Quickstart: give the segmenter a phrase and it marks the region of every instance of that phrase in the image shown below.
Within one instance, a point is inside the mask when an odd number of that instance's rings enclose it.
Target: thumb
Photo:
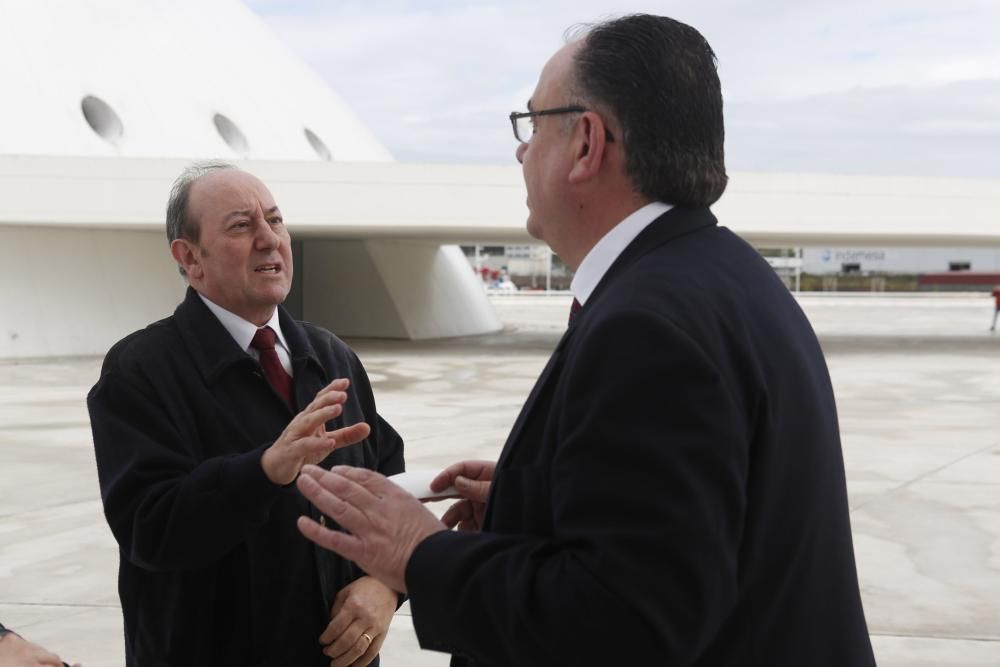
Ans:
[[[464,498],[481,503],[485,503],[489,495],[490,481],[478,481],[472,480],[463,476],[457,476],[454,483],[456,488]]]

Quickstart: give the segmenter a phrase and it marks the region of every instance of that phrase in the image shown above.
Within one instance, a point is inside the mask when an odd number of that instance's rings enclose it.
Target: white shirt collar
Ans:
[[[219,320],[243,351],[249,351],[251,343],[256,332],[260,327],[227,310],[216,304],[200,293],[197,293],[210,310]],[[278,342],[289,355],[290,351],[280,326],[278,308],[276,307],[271,318],[264,326],[268,326],[275,331]]]
[[[624,249],[654,220],[671,209],[671,205],[661,202],[651,202],[633,212],[605,234],[586,255],[575,273],[569,289],[582,306],[585,303],[608,270]]]

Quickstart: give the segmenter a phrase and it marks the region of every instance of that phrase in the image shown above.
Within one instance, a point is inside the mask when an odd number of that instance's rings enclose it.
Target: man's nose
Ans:
[[[261,220],[256,227],[255,238],[256,246],[261,249],[270,249],[280,244],[280,236],[275,229],[274,230],[267,220]]]
[[[515,155],[518,162],[523,164],[523,157],[528,145],[527,143],[519,143],[515,152]]]

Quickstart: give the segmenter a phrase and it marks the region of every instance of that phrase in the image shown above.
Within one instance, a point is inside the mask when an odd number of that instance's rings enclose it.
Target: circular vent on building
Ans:
[[[120,118],[110,105],[103,100],[95,96],[85,96],[81,102],[81,109],[87,123],[96,134],[113,145],[117,145],[123,135],[123,125]]]
[[[245,136],[235,123],[223,114],[216,113],[213,118],[214,124],[219,134],[228,146],[236,153],[244,157],[248,156],[249,150],[249,145]]]
[[[333,161],[332,153],[323,141],[314,132],[307,128],[305,128],[304,133],[307,140],[315,152],[322,160],[329,161]]]

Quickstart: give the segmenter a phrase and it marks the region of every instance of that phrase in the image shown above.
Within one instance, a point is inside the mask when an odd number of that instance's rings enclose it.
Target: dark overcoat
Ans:
[[[88,398],[104,512],[120,548],[119,587],[125,630],[126,662],[130,667],[224,665],[327,666],[318,638],[329,621],[333,597],[345,585],[362,574],[355,565],[309,543],[295,528],[298,515],[319,516],[293,485],[281,488],[267,480],[260,459],[292,419],[294,413],[266,381],[258,362],[241,348],[191,288],[173,315],[127,337],[113,347]],[[279,321],[291,353],[296,411],[306,406],[322,386],[339,377],[350,378],[351,384],[342,416],[326,424],[330,430],[365,420],[373,429],[364,442],[333,452],[321,465],[359,465],[388,475],[403,471],[403,441],[378,414],[370,384],[361,362],[345,343],[324,329],[293,319],[281,308]]]
[[[793,297],[758,252],[716,222],[710,211],[674,208],[649,225],[618,257],[568,329],[527,400],[504,447],[493,482],[482,533],[442,532],[421,542],[409,563],[406,576],[415,628],[422,647],[454,653],[456,665],[527,666],[632,665],[766,667],[859,667],[874,664],[855,567],[837,415],[829,375],[817,338]]]

